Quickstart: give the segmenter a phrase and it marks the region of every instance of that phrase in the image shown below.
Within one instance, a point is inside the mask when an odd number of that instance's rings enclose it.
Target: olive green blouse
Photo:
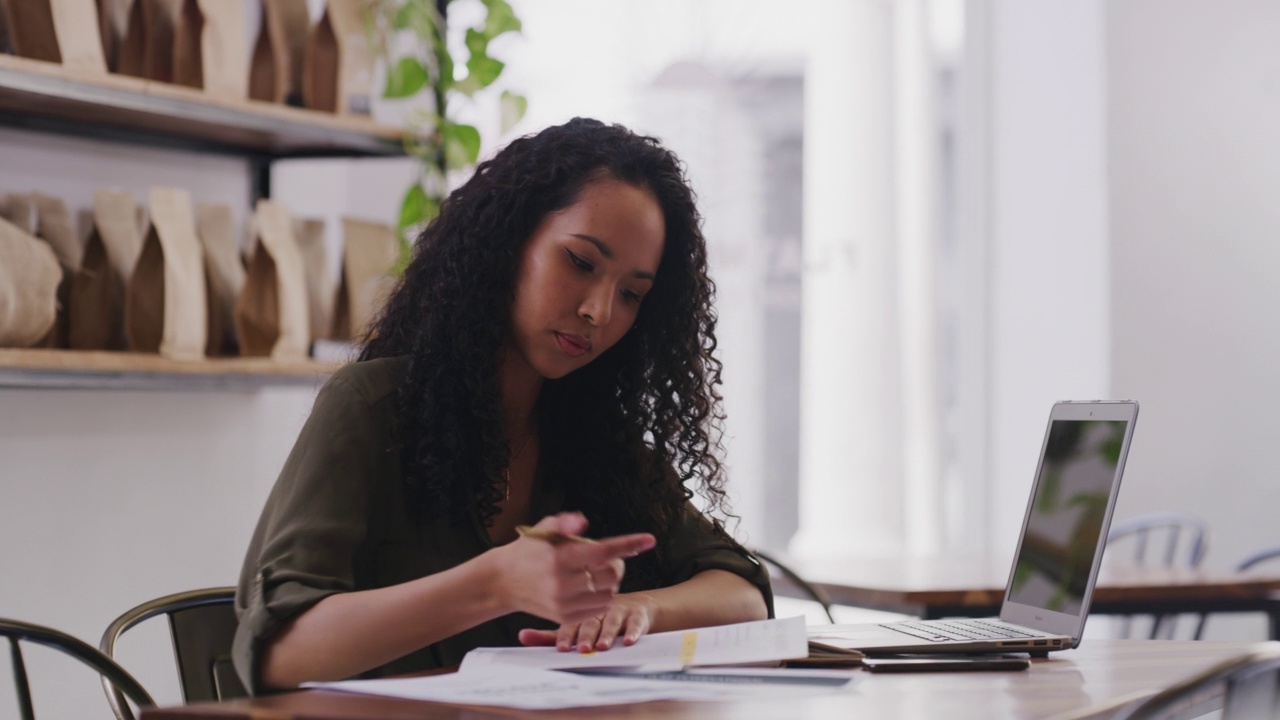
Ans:
[[[259,654],[265,642],[290,619],[330,594],[396,585],[457,566],[494,547],[477,514],[461,524],[447,518],[424,523],[413,518],[405,497],[401,459],[393,427],[397,388],[403,381],[408,362],[402,357],[354,363],[339,370],[321,390],[310,415],[268,499],[246,553],[234,603],[239,621],[232,658],[245,687],[259,693]],[[722,569],[744,577],[761,589],[772,617],[772,596],[766,572],[746,550],[715,535],[705,518],[689,505],[682,521],[660,541],[670,559],[665,585],[678,584],[707,569]],[[554,623],[519,612],[478,625],[371,671],[369,678],[460,664],[465,653],[477,647],[517,645],[517,632],[526,627],[555,628]],[[531,517],[537,518],[564,510],[563,495],[553,488],[534,496]]]

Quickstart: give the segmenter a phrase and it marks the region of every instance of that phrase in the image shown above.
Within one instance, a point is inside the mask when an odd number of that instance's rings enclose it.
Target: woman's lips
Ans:
[[[590,341],[579,336],[567,335],[556,331],[555,336],[562,351],[567,355],[573,358],[578,358],[590,351],[591,347]]]

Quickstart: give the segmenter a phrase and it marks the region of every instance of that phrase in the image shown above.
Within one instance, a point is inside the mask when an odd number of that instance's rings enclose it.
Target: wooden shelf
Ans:
[[[196,89],[119,75],[70,72],[63,65],[0,54],[0,125],[129,143],[242,156],[257,162],[296,157],[388,157],[404,155],[403,129],[379,124],[366,117],[337,115],[265,102],[221,98]],[[236,358],[177,361],[155,355],[135,353],[0,349],[0,388],[169,389],[253,389],[272,386],[318,386],[343,363],[309,361],[279,362],[264,358]]]
[[[272,386],[300,386],[317,387],[344,363],[310,361],[281,362],[263,358],[219,358],[190,361],[171,360],[157,355],[134,353],[62,350],[0,349],[0,388],[125,389],[168,390],[213,389],[253,389]]]
[[[398,156],[403,154],[403,129],[378,124],[367,117],[345,116],[251,100],[230,100],[210,95],[200,90],[120,75],[71,73],[58,64],[0,54],[0,122],[8,126],[89,136],[153,146],[162,145],[206,151],[277,158]]]

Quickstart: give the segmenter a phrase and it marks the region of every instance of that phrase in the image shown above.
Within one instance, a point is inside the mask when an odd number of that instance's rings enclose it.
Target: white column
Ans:
[[[801,409],[801,528],[791,546],[794,553],[809,555],[855,553],[886,556],[900,552],[904,541],[902,497],[901,408],[895,244],[893,41],[892,3],[881,0],[850,0],[811,8],[814,37],[806,71],[804,243]]]
[[[1011,553],[1023,517],[1050,406],[1054,400],[1105,397],[1109,392],[1111,315],[1108,216],[1106,43],[1105,0],[991,0],[990,36],[991,58],[990,224],[987,249],[989,306],[989,475],[991,507],[987,528],[991,551]]]
[[[938,324],[935,261],[939,240],[936,189],[940,178],[939,125],[935,100],[938,72],[929,37],[925,0],[896,0],[894,25],[896,94],[896,196],[899,275],[898,301],[899,305],[903,421],[902,436],[904,512],[906,553],[916,556],[932,556],[942,550],[945,542],[939,457]]]

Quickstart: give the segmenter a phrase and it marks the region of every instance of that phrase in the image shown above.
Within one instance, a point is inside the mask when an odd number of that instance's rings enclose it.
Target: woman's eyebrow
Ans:
[[[572,233],[571,236],[584,240],[591,243],[596,246],[603,256],[610,259],[614,258],[614,253],[608,245],[598,238],[586,234],[576,233]]]
[[[586,234],[576,233],[571,233],[571,236],[591,243],[596,246],[599,251],[606,259],[614,259],[614,253],[608,245],[598,238]],[[631,275],[637,278],[651,281],[655,279],[655,274],[641,270],[634,270]]]

